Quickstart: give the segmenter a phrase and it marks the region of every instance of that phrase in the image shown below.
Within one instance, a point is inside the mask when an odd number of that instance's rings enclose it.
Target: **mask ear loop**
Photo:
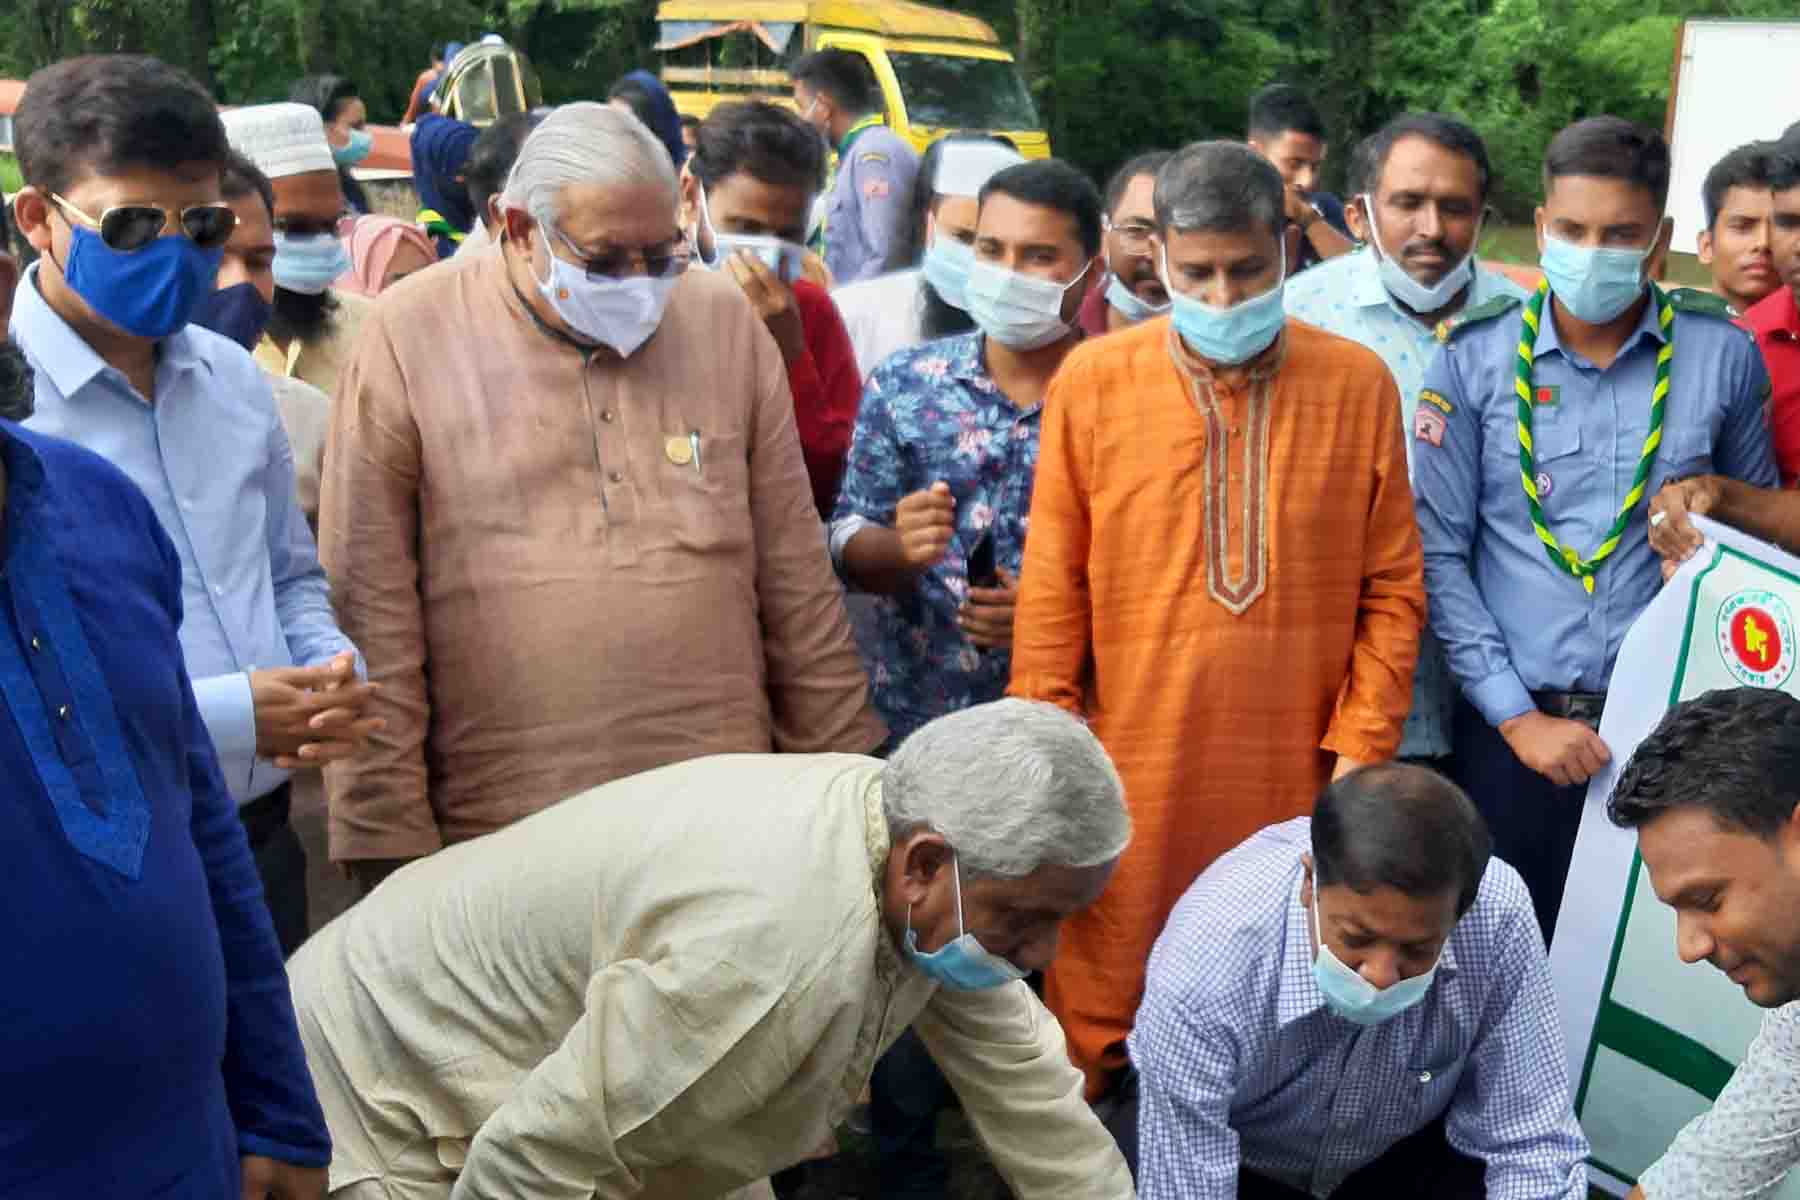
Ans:
[[[960,872],[959,861],[953,856],[953,883],[956,911],[958,919],[959,937],[966,935],[966,927],[964,923],[962,899],[960,888]]]

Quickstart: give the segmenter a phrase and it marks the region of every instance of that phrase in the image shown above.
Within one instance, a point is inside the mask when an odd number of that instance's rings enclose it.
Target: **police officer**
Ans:
[[[866,60],[859,53],[829,48],[805,56],[793,67],[794,99],[801,114],[836,149],[837,165],[827,204],[824,231],[826,264],[838,286],[880,274],[897,239],[901,236],[919,157],[910,145],[885,125],[880,93]]]
[[[1770,384],[1755,345],[1716,296],[1655,287],[1673,228],[1664,216],[1670,159],[1663,138],[1617,118],[1596,116],[1559,132],[1545,154],[1546,197],[1536,214],[1544,285],[1525,302],[1506,296],[1469,308],[1438,327],[1443,349],[1427,371],[1412,425],[1415,483],[1432,623],[1461,691],[1454,723],[1455,774],[1492,825],[1495,852],[1523,874],[1547,942],[1553,931],[1588,782],[1611,757],[1596,728],[1621,639],[1662,583],[1659,562],[1647,539],[1648,498],[1668,479],[1715,472],[1770,487],[1777,479],[1763,408]]]

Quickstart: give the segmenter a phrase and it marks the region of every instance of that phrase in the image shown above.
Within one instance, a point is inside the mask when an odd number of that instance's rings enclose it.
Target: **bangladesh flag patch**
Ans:
[[[1560,396],[1560,385],[1535,385],[1533,393],[1533,404],[1540,407],[1555,406],[1559,404]]]

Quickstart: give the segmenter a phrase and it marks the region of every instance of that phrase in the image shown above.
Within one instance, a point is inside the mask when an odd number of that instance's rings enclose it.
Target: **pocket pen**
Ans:
[[[699,431],[695,430],[689,433],[692,463],[697,474],[702,473],[701,439]]]

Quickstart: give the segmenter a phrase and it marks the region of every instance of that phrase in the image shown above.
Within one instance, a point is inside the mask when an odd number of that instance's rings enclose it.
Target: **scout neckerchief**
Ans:
[[[1549,288],[1544,280],[1530,298],[1523,312],[1523,327],[1515,366],[1520,469],[1531,522],[1551,561],[1579,580],[1590,595],[1594,592],[1594,572],[1616,550],[1633,511],[1644,495],[1654,458],[1661,441],[1672,362],[1674,313],[1664,293],[1653,282],[1648,288],[1657,313],[1663,341],[1658,354],[1651,400],[1649,428],[1630,486],[1611,528],[1591,557],[1583,557],[1572,548],[1564,547],[1548,527],[1540,505],[1532,435],[1535,396],[1532,383],[1535,342]]]
[[[859,120],[847,131],[837,148],[837,153],[840,163],[847,156],[852,145],[862,133],[871,128],[885,123],[885,116],[880,113],[872,113]]]

